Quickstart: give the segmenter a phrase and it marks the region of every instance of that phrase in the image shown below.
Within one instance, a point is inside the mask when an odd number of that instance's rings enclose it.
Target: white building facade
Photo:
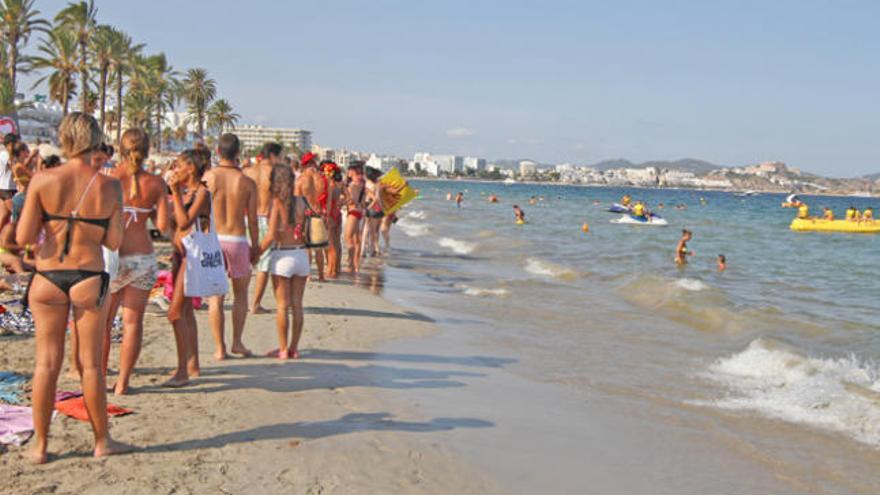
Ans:
[[[282,128],[273,128],[256,125],[246,125],[244,126],[236,127],[232,132],[238,136],[242,144],[242,147],[246,149],[256,149],[260,148],[267,142],[274,141],[284,145],[294,145],[303,153],[312,149],[312,135],[311,131],[302,129]]]

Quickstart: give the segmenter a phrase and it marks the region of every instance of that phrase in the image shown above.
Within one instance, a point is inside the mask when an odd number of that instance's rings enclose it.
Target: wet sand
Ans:
[[[134,454],[102,459],[91,458],[92,440],[89,425],[60,415],[52,422],[49,465],[35,467],[27,464],[16,447],[0,455],[0,493],[83,493],[104,494],[151,493],[500,493],[497,484],[443,445],[451,431],[488,429],[495,425],[476,416],[429,417],[393,399],[412,390],[462,387],[455,370],[432,358],[430,351],[416,354],[376,354],[370,351],[378,344],[395,338],[425,336],[434,331],[432,322],[345,282],[310,284],[306,293],[307,314],[300,361],[281,362],[268,358],[232,359],[219,363],[212,361],[213,345],[205,311],[197,312],[203,375],[190,387],[173,390],[159,388],[176,363],[171,326],[155,306],[146,317],[144,346],[130,396],[109,398],[111,403],[134,409],[137,413],[111,420],[114,437],[142,448]],[[30,374],[33,367],[33,338],[0,338],[0,369]],[[273,314],[249,316],[244,341],[258,355],[277,347]],[[59,390],[78,390],[78,384],[62,377]],[[113,345],[111,368],[117,363],[118,344]],[[436,361],[429,369],[407,364]],[[270,307],[273,299],[268,293],[263,303]],[[227,340],[232,324],[227,313]]]

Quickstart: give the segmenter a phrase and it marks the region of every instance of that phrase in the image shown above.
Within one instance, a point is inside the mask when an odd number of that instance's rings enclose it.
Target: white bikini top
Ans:
[[[132,222],[137,220],[139,214],[142,213],[149,215],[154,211],[154,208],[144,208],[133,206],[123,206],[123,214],[128,216],[125,225],[126,230]]]

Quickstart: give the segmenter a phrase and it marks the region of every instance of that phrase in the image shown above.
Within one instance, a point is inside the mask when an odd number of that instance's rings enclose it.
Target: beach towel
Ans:
[[[14,406],[4,405],[0,404],[0,444],[20,446],[30,438],[33,433],[33,416],[31,407]]]
[[[55,403],[55,409],[59,412],[78,420],[86,422],[89,420],[83,397],[72,398]],[[130,414],[135,411],[108,403],[107,407],[107,411],[110,416],[120,416]]]
[[[381,192],[382,196],[381,201],[384,208],[385,215],[390,215],[398,210],[417,197],[417,193],[407,182],[396,168],[393,168],[382,176],[379,182],[382,184]]]
[[[21,395],[24,393],[23,386],[27,381],[25,376],[12,372],[0,371],[0,401],[9,404],[22,404]]]
[[[75,398],[80,397],[84,394],[80,391],[56,391],[55,402],[59,402]]]
[[[168,303],[173,299],[174,283],[173,277],[171,271],[167,270],[163,270],[158,272],[156,285],[154,287],[154,292],[158,287],[162,287],[162,297],[163,295]],[[196,309],[200,308],[202,304],[202,299],[199,297],[193,297],[192,300],[193,308]],[[150,300],[154,297],[154,293],[151,292]]]
[[[0,328],[14,334],[20,335],[33,334],[35,328],[32,316],[28,308],[17,312],[12,311],[6,306],[0,306]]]

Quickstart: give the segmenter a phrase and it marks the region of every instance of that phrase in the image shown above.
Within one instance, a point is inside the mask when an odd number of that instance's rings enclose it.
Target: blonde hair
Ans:
[[[125,131],[121,137],[120,149],[120,153],[126,164],[126,171],[131,175],[131,186],[129,196],[131,198],[135,198],[139,192],[139,188],[137,180],[137,172],[141,170],[144,162],[148,155],[150,145],[149,138],[145,131],[139,128],[132,128]]]
[[[102,141],[102,132],[95,118],[87,114],[80,112],[72,112],[63,118],[59,126],[58,133],[59,140],[64,154],[68,159],[80,156],[95,149]]]

